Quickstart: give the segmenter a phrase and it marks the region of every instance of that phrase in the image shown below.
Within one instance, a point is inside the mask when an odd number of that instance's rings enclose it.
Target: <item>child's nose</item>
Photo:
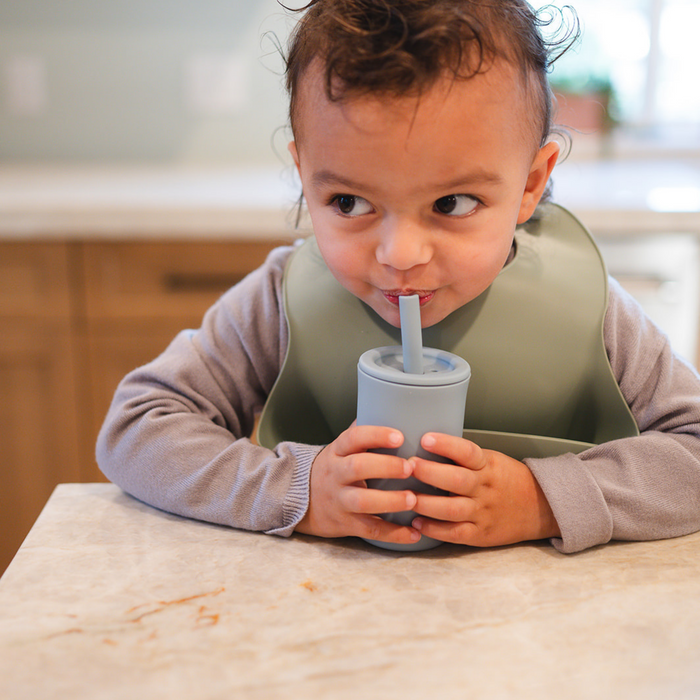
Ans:
[[[376,259],[380,264],[389,266],[398,270],[407,270],[419,265],[425,264],[432,258],[432,250],[429,232],[418,224],[405,221],[386,222],[382,229],[379,243],[376,250]]]

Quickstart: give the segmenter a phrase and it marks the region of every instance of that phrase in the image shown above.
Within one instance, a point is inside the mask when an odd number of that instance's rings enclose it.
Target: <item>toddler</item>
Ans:
[[[560,150],[552,136],[552,100],[546,77],[551,58],[536,15],[524,0],[315,0],[308,5],[291,39],[286,66],[293,140],[289,147],[299,174],[315,237],[308,244],[274,250],[264,265],[230,290],[206,313],[200,330],[181,332],[159,358],[128,375],[120,384],[98,440],[97,461],[106,475],[129,493],[161,509],[201,520],[286,536],[295,531],[323,537],[357,536],[399,545],[413,544],[422,536],[473,546],[493,546],[548,538],[559,551],[573,552],[610,541],[667,538],[700,530],[700,379],[693,369],[672,351],[666,338],[615,281],[582,276],[557,252],[558,230],[577,226],[565,212],[541,204]],[[562,390],[541,371],[550,360],[538,360],[529,381],[540,391],[492,397],[488,382],[539,347],[568,355],[566,337],[579,341],[572,304],[556,317],[542,316],[550,298],[572,299],[591,288],[603,298],[599,320],[592,323],[614,394],[604,400],[591,443],[553,456],[507,454],[471,440],[427,432],[421,446],[449,463],[384,454],[403,442],[401,432],[384,426],[356,426],[352,421],[356,397],[352,391],[329,391],[329,410],[317,412],[287,398],[281,411],[265,411],[264,422],[288,411],[324,430],[285,434],[274,444],[249,440],[255,419],[285,372],[305,391],[306,375],[294,369],[308,314],[328,303],[341,328],[316,337],[320,377],[353,377],[358,356],[355,346],[366,337],[365,350],[374,347],[373,328],[391,337],[399,323],[399,296],[419,295],[423,328],[435,339],[472,337],[492,360],[474,364],[467,406],[489,407],[473,427],[505,431],[532,421],[537,435],[580,439],[579,435],[556,435],[557,415],[575,423],[588,404],[579,398],[589,387]],[[443,496],[366,488],[367,479],[402,479],[411,475],[450,494]],[[503,316],[503,335],[480,333],[479,319],[509,306],[534,310],[525,325]],[[616,433],[610,430],[604,407],[619,400],[627,423]],[[418,514],[408,527],[379,516],[408,510]],[[524,292],[508,291],[508,279],[534,280]],[[341,329],[346,307],[349,318],[361,318],[362,327]],[[580,355],[595,355],[595,342]],[[310,439],[326,430],[329,439]]]

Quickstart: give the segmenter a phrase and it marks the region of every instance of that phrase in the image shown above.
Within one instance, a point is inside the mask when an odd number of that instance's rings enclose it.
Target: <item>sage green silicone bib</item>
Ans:
[[[424,346],[444,349],[466,359],[472,370],[465,416],[465,436],[486,448],[497,449],[518,459],[578,452],[594,444],[640,434],[612,373],[603,342],[602,329],[608,296],[607,273],[599,252],[587,230],[568,212],[555,204],[540,206],[537,218],[515,232],[515,256],[484,293],[423,333]],[[400,330],[391,326],[337,282],[325,264],[312,237],[291,256],[284,278],[285,308],[290,337],[286,359],[261,416],[256,439],[270,449],[283,440],[326,445],[350,425],[356,414],[358,357],[369,348],[400,344]]]

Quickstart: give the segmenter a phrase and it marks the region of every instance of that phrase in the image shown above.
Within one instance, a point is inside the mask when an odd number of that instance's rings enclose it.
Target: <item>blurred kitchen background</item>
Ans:
[[[95,437],[118,380],[129,370],[158,354],[180,328],[194,326],[219,294],[262,261],[270,247],[295,238],[294,205],[300,190],[287,151],[286,100],[282,85],[283,62],[280,52],[295,20],[273,0],[68,0],[2,0],[0,7],[0,394],[0,573],[14,553],[57,482],[100,480],[93,455]],[[582,40],[557,62],[551,77],[559,103],[558,122],[569,128],[569,156],[555,171],[554,199],[573,210],[596,236],[612,273],[636,296],[690,362],[698,361],[700,194],[700,41],[700,3],[695,0],[573,0],[582,26]],[[547,31],[562,37],[573,18],[544,9],[554,19]]]

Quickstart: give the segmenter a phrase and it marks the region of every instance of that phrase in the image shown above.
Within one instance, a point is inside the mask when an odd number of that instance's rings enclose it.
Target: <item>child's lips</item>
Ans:
[[[387,301],[397,306],[399,305],[399,298],[402,296],[418,295],[421,307],[426,304],[435,296],[435,291],[419,290],[383,290],[382,292]]]

